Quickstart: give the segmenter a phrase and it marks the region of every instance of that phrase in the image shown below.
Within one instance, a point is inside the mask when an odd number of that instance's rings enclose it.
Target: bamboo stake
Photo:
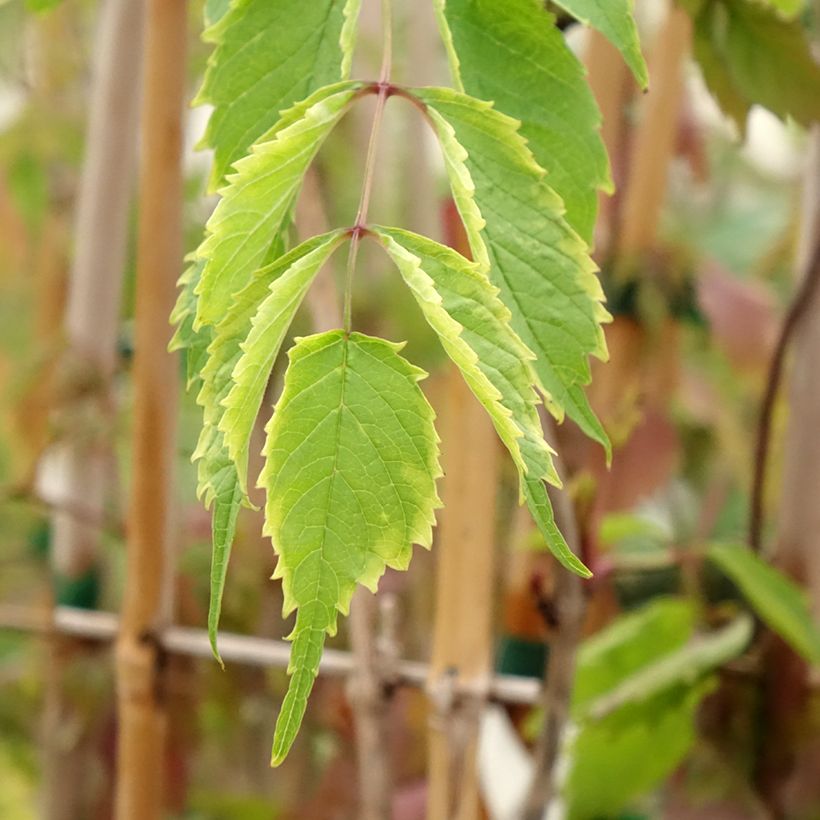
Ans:
[[[477,820],[481,815],[475,755],[480,713],[488,692],[491,672],[496,493],[498,474],[498,442],[492,424],[456,369],[452,369],[447,378],[444,443],[445,480],[443,490],[444,506],[436,550],[438,562],[432,656],[429,672],[428,691],[433,708],[429,730],[428,819],[433,820]],[[475,693],[470,697],[459,696],[457,691],[465,685]]]
[[[133,469],[125,590],[117,655],[119,733],[118,746],[117,817],[121,820],[159,820],[163,812],[163,767],[167,722],[162,695],[161,654],[154,634],[170,617],[171,568],[170,564],[172,479],[175,456],[175,430],[178,377],[178,361],[166,352],[171,333],[168,318],[175,300],[175,284],[182,261],[182,116],[186,63],[187,5],[185,0],[147,0],[146,55],[143,88],[140,217],[137,258],[136,333],[133,382],[134,388]]]
[[[622,199],[621,190],[627,170],[629,140],[628,105],[636,90],[636,86],[628,67],[617,49],[597,31],[590,30],[584,56],[584,63],[587,69],[588,81],[601,113],[601,133],[609,158],[615,190],[613,194],[599,192],[598,201],[599,213],[595,228],[595,249],[597,258],[604,260],[608,258],[616,238],[618,217]]]
[[[74,236],[74,251],[63,322],[69,367],[97,386],[89,400],[84,390],[73,412],[103,419],[113,416],[112,377],[116,368],[120,306],[127,245],[127,225],[135,159],[142,18],[141,0],[110,0],[103,5],[96,40],[86,140],[86,155],[80,182]],[[53,447],[40,462],[38,481],[53,500],[51,565],[58,591],[58,603],[76,603],[73,598],[60,599],[59,589],[70,589],[84,576],[95,570],[101,531],[65,511],[80,503],[94,519],[101,518],[112,494],[113,443],[102,433],[91,440],[75,432],[74,437]],[[45,741],[43,812],[51,820],[78,820],[88,813],[83,786],[89,771],[90,740],[83,731],[70,749],[61,740],[64,726],[83,722],[72,700],[63,690],[63,678],[81,650],[72,639],[56,637],[49,647],[49,675],[43,722]]]
[[[684,92],[683,68],[691,47],[692,27],[690,16],[678,7],[672,7],[653,45],[649,69],[652,87],[646,98],[641,120],[635,132],[631,153],[628,182],[624,195],[618,250],[621,262],[627,265],[654,245],[666,193],[668,169],[675,147],[680,109]]]

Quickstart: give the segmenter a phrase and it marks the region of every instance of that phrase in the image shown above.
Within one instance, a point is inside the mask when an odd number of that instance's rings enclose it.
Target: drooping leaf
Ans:
[[[212,506],[212,550],[208,628],[210,644],[215,657],[221,662],[217,646],[217,632],[229,559],[235,535],[237,519],[244,497],[235,466],[230,459],[221,434],[213,424],[205,424],[201,432],[198,450],[200,494],[206,498],[206,506]],[[204,264],[199,260],[190,264],[179,280],[181,291],[170,321],[177,326],[169,350],[185,350],[188,388],[195,386],[202,389],[209,347],[213,337],[213,328],[205,325],[194,331],[197,298],[195,292]]]
[[[211,339],[211,330],[207,327],[194,330],[197,300],[195,289],[199,281],[204,265],[204,260],[187,259],[188,265],[177,283],[180,290],[176,305],[170,317],[170,322],[176,329],[169,346],[170,351],[182,350],[185,354],[186,372],[186,380],[189,388],[200,379],[201,371],[207,357],[207,349]]]
[[[373,227],[373,231],[382,242],[414,295],[427,321],[438,335],[446,352],[460,370],[471,390],[490,415],[497,432],[512,456],[520,475],[522,486],[521,496],[530,502],[530,509],[550,549],[565,567],[586,577],[592,574],[572,552],[555,526],[544,481],[561,486],[552,461],[552,451],[544,440],[540,419],[537,412],[536,375],[532,368],[534,357],[510,326],[510,313],[498,296],[498,289],[492,285],[476,263],[471,263],[454,250],[421,236],[395,228]]]
[[[337,230],[307,241],[279,260],[256,277],[252,285],[240,294],[237,301],[238,312],[247,317],[249,307],[258,305],[246,338],[240,345],[242,353],[232,370],[230,391],[221,403],[224,411],[218,425],[225,437],[230,457],[236,465],[243,490],[245,490],[249,444],[270,373],[287,331],[297,310],[319,270],[347,235],[345,230]],[[260,285],[270,282],[264,297],[258,302]],[[212,362],[220,352],[212,348]]]
[[[324,141],[362,87],[363,83],[347,82],[321,89],[286,112],[274,128],[253,146],[249,155],[236,163],[236,173],[229,177],[229,184],[207,225],[208,235],[196,254],[207,261],[197,291],[199,297],[197,323],[214,324],[229,310],[233,296],[244,287],[263,262],[273,240],[280,234],[310,164]]]
[[[211,644],[217,659],[217,633],[228,564],[239,511],[243,503],[247,505],[246,474],[247,446],[244,460],[237,461],[229,452],[225,434],[219,428],[226,411],[224,404],[234,384],[233,372],[243,353],[242,345],[251,333],[253,317],[269,296],[278,281],[293,282],[292,268],[301,271],[315,261],[321,264],[323,252],[342,236],[341,231],[306,242],[256,273],[249,284],[235,297],[227,313],[215,327],[204,325],[195,332],[192,321],[196,310],[196,285],[203,266],[201,260],[189,268],[180,280],[182,288],[172,319],[178,325],[172,347],[186,346],[190,381],[199,385],[197,400],[203,410],[203,425],[194,457],[198,467],[198,493],[207,507],[212,507],[212,548],[211,589],[208,627]],[[288,302],[281,318],[285,331],[298,307],[301,298]]]
[[[211,186],[215,190],[235,162],[246,154],[252,144],[275,124],[283,111],[323,86],[348,79],[360,0],[312,0],[308,3],[298,0],[237,0],[226,10],[224,1],[211,2],[206,6],[206,18],[213,24],[202,37],[217,46],[210,57],[204,83],[194,104],[210,103],[214,108],[202,143],[215,149]]]
[[[357,583],[373,589],[386,567],[405,569],[410,561],[413,543],[430,546],[435,507],[439,506],[435,483],[440,474],[433,412],[417,383],[424,374],[397,354],[401,346],[355,333],[332,331],[299,340],[291,350],[284,390],[267,430],[266,461],[260,482],[267,492],[265,531],[279,556],[275,576],[283,579],[285,616],[297,610],[289,672],[292,678],[277,721],[272,756],[273,766],[282,762],[296,736],[317,671],[326,634],[335,633],[338,611],[346,614]]]
[[[721,544],[711,546],[708,553],[709,559],[734,582],[763,621],[796,651],[812,664],[820,664],[820,630],[815,623],[804,591],[787,577],[766,563],[746,547]]]
[[[556,0],[556,3],[578,20],[586,25],[596,29],[608,39],[620,50],[633,73],[638,84],[644,89],[648,88],[649,79],[647,67],[641,51],[637,28],[633,14],[634,0]]]
[[[597,190],[612,190],[606,151],[599,133],[600,115],[581,64],[568,48],[550,13],[534,0],[436,0],[442,36],[448,47],[455,83],[460,89],[477,98],[495,102],[497,109],[521,121],[521,131],[538,163],[549,172],[549,184],[560,196],[566,208],[568,222],[586,241],[591,241],[597,208]]]
[[[820,119],[820,66],[813,58],[805,32],[799,21],[787,19],[776,10],[754,0],[715,0],[709,3],[693,3],[688,0],[685,5],[693,15],[695,26],[694,53],[702,69],[705,81],[726,114],[736,121],[741,131],[745,129],[746,118],[752,105],[759,104],[783,119],[790,117],[807,127]]]
[[[448,89],[422,89],[413,93],[428,106],[428,113],[440,139],[454,197],[466,229],[473,257],[488,270],[512,314],[512,326],[536,356],[534,367],[546,392],[545,403],[559,421],[566,412],[585,432],[608,449],[608,438],[587,402],[583,387],[590,381],[589,355],[605,359],[607,352],[601,324],[610,318],[603,306],[603,293],[585,243],[564,220],[561,200],[549,186],[519,133],[515,121],[486,104]]]

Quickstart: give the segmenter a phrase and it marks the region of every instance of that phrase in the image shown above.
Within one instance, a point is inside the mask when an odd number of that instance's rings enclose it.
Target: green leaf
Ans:
[[[589,704],[584,710],[584,716],[593,719],[601,719],[627,704],[642,701],[681,683],[692,684],[704,675],[742,653],[752,638],[753,624],[750,617],[741,615],[724,627],[709,634],[696,637],[685,645],[647,665]]]
[[[25,0],[25,5],[27,10],[37,13],[43,13],[52,10],[62,3],[62,0]]]
[[[789,18],[793,18],[802,13],[805,8],[805,0],[767,0],[768,3],[785,17]]]
[[[360,0],[312,0],[308,4],[301,0],[235,0],[226,12],[224,0],[209,0],[206,10],[206,20],[215,21],[202,38],[217,45],[210,57],[204,83],[194,104],[210,103],[214,108],[202,143],[215,149],[211,185],[215,189],[235,162],[246,154],[250,146],[276,123],[281,112],[323,86],[348,79]]]
[[[236,467],[227,455],[226,449],[223,445],[217,454],[208,458],[211,487],[213,491],[212,512],[212,549],[208,622],[208,632],[210,645],[215,658],[224,667],[218,648],[218,632],[221,609],[231,551],[235,537],[239,511],[243,505],[245,496],[238,477]]]
[[[236,465],[243,491],[246,491],[247,462],[251,436],[272,368],[288,329],[311,284],[321,268],[348,234],[346,230],[337,230],[306,242],[263,271],[237,299],[237,311],[245,317],[253,306],[258,305],[246,338],[240,345],[242,352],[232,371],[230,391],[221,403],[224,411],[218,425],[225,437],[230,457]],[[212,347],[212,362],[219,354],[218,343]],[[271,282],[260,300],[261,286]]]
[[[212,337],[210,327],[203,327],[198,330],[194,330],[197,300],[195,290],[204,267],[204,261],[188,258],[190,263],[177,282],[180,292],[174,309],[170,317],[170,322],[176,329],[169,346],[169,351],[183,350],[185,354],[187,385],[189,389],[200,380],[200,374],[207,358],[207,349]]]
[[[694,605],[686,599],[669,597],[656,599],[635,612],[621,616],[609,626],[582,643],[578,658],[578,667],[572,702],[574,715],[582,714],[594,700],[603,695],[658,658],[685,645],[693,634],[696,616]]]
[[[790,117],[807,127],[820,119],[820,68],[812,56],[809,42],[799,21],[785,19],[778,11],[753,0],[715,0],[709,4],[689,5],[695,21],[694,53],[702,69],[705,81],[726,114],[734,119],[742,132],[751,106],[758,103],[784,120]]]
[[[591,241],[597,208],[597,189],[612,191],[607,154],[599,133],[600,115],[581,64],[568,48],[561,33],[554,24],[554,16],[533,0],[436,0],[439,21],[457,87],[475,97],[495,102],[499,110],[520,120],[522,133],[538,163],[548,171],[550,184],[564,202],[568,221],[587,241]]]
[[[231,0],[205,0],[203,15],[206,27],[212,26],[220,20],[227,12],[231,4]]]
[[[765,623],[811,664],[820,664],[820,633],[814,621],[804,591],[784,575],[766,563],[746,547],[727,545],[713,545],[708,552],[709,559],[738,586],[744,596]]]
[[[197,291],[199,297],[197,323],[215,324],[229,309],[233,296],[245,285],[264,260],[272,241],[281,233],[307,169],[324,141],[362,87],[363,83],[347,82],[321,89],[285,113],[275,127],[253,146],[249,155],[236,163],[236,174],[229,177],[229,184],[207,225],[208,235],[196,254],[207,261]]]
[[[739,618],[721,630],[691,639],[696,614],[692,603],[682,599],[662,599],[621,618],[582,645],[579,655],[577,682],[573,695],[573,713],[578,729],[569,749],[570,769],[564,790],[570,818],[610,817],[665,779],[687,754],[695,739],[695,721],[697,706],[714,685],[713,669],[742,652],[752,635],[749,618]]]
[[[578,20],[586,25],[596,29],[608,39],[620,50],[641,88],[647,89],[649,81],[648,70],[641,51],[637,28],[633,14],[634,0],[556,0],[556,3]]]
[[[536,164],[517,128],[518,123],[484,103],[448,89],[421,89],[413,93],[428,106],[428,114],[440,140],[454,197],[465,227],[474,259],[487,270],[512,314],[512,326],[537,357],[534,365],[550,411],[560,422],[565,412],[588,434],[609,450],[608,438],[588,403],[582,387],[590,382],[589,356],[608,357],[601,324],[610,318],[603,306],[603,292],[585,243],[564,220],[561,200],[544,180],[544,171]]]
[[[600,721],[586,722],[569,745],[568,752],[570,767],[563,790],[569,820],[584,820],[632,816],[620,813],[634,801],[650,792],[670,776],[685,758],[695,741],[697,708],[703,699],[714,687],[713,679],[707,677],[690,686],[676,686],[642,702],[631,703]]]
[[[212,547],[210,603],[208,617],[209,638],[215,657],[221,662],[217,646],[217,634],[228,565],[240,509],[247,501],[245,471],[240,475],[226,445],[225,437],[219,426],[225,412],[224,403],[233,385],[232,373],[242,354],[242,345],[251,330],[253,317],[278,280],[305,257],[328,241],[328,237],[319,237],[305,243],[259,271],[245,289],[238,294],[227,313],[216,327],[206,325],[194,330],[197,299],[196,290],[204,264],[200,259],[188,267],[180,280],[181,291],[171,319],[178,327],[169,347],[186,351],[189,386],[199,385],[197,400],[203,410],[203,425],[193,458],[198,464],[198,494],[212,511]]]
[[[198,448],[200,494],[206,497],[206,506],[212,506],[212,553],[208,629],[211,648],[217,660],[222,663],[217,646],[217,632],[229,559],[235,535],[237,519],[244,497],[235,466],[230,459],[221,434],[213,424],[204,424]],[[186,355],[188,388],[199,385],[201,391],[207,366],[208,350],[213,338],[213,328],[207,325],[194,330],[197,297],[195,292],[204,264],[199,260],[190,265],[179,279],[181,291],[170,321],[178,327],[169,346],[170,350],[184,350]]]
[[[279,556],[275,576],[283,579],[285,617],[298,608],[289,670],[291,681],[277,721],[271,764],[281,764],[296,736],[319,665],[325,635],[336,632],[338,611],[346,614],[357,583],[374,589],[385,568],[405,569],[410,561],[413,542],[429,548],[435,509],[440,506],[435,485],[440,472],[433,412],[417,384],[424,374],[397,354],[401,346],[359,334],[334,331],[300,339],[292,349],[284,389],[268,428],[265,449],[266,462],[260,482],[267,492],[265,531]]]
[[[544,440],[537,406],[538,398],[533,386],[538,380],[531,366],[534,357],[510,326],[510,313],[498,297],[498,289],[492,285],[476,263],[471,263],[455,251],[424,237],[399,229],[376,226],[371,229],[384,245],[416,299],[427,321],[438,335],[447,354],[460,370],[471,390],[487,411],[500,437],[512,456],[521,477],[522,492],[551,550],[565,567],[586,577],[592,574],[572,552],[555,526],[543,480],[561,486],[552,461],[552,451]]]

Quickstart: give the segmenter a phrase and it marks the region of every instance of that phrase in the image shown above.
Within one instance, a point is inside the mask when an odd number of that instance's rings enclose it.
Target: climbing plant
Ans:
[[[406,569],[414,544],[430,547],[440,471],[434,414],[419,385],[426,374],[401,356],[402,345],[356,332],[352,288],[359,247],[365,239],[381,247],[416,300],[426,321],[490,417],[518,472],[521,495],[550,550],[565,567],[583,576],[590,575],[556,528],[546,485],[560,483],[538,414],[539,402],[559,421],[567,415],[608,450],[608,440],[585,398],[590,356],[606,357],[602,324],[609,319],[589,251],[598,191],[611,189],[607,157],[598,131],[599,116],[581,65],[569,50],[551,12],[534,0],[435,0],[435,10],[452,71],[453,88],[409,88],[391,81],[391,2],[383,2],[384,58],[377,80],[350,79],[360,0],[237,0],[207,3],[205,39],[215,45],[197,102],[214,107],[203,143],[214,151],[210,187],[221,195],[200,245],[181,280],[173,347],[186,350],[189,384],[196,389],[204,421],[196,452],[200,496],[212,510],[213,546],[209,632],[217,658],[217,626],[238,512],[248,501],[248,447],[271,372],[296,311],[323,265],[345,244],[348,254],[342,327],[294,341],[282,391],[268,425],[259,485],[266,491],[265,529],[279,558],[275,575],[283,582],[285,617],[295,611],[289,688],[278,718],[271,759],[275,766],[285,758],[298,730],[318,668],[326,635],[334,633],[358,583],[374,589],[385,568]],[[412,105],[438,138],[453,197],[468,238],[471,259],[422,235],[369,221],[377,144],[387,101]],[[356,103],[369,95],[377,98],[358,211],[349,224],[289,248],[289,229],[303,177],[333,129]],[[643,87],[648,81],[628,0],[563,0],[557,5],[614,41]]]

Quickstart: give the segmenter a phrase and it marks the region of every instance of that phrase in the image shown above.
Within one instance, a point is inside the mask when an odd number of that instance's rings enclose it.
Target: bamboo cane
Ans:
[[[187,3],[183,0],[148,0],[147,7],[143,93],[139,231],[137,257],[136,327],[134,373],[133,469],[125,589],[116,661],[117,667],[119,731],[118,745],[117,816],[120,820],[157,820],[162,816],[164,753],[167,725],[162,693],[161,654],[155,631],[170,618],[171,491],[175,452],[175,423],[178,386],[178,364],[166,350],[171,335],[168,317],[175,301],[175,283],[181,266],[182,154],[182,113],[186,63]]]
[[[666,194],[668,170],[675,146],[680,110],[684,92],[683,66],[691,48],[692,26],[689,14],[673,6],[654,42],[649,66],[652,88],[645,100],[642,118],[634,134],[620,226],[618,249],[622,262],[627,264],[654,244]]]
[[[127,225],[136,150],[137,101],[141,52],[142,0],[110,0],[103,5],[96,41],[86,140],[86,155],[80,182],[74,236],[74,251],[64,316],[66,357],[73,370],[91,375],[97,387],[90,400],[83,391],[74,410],[109,419],[114,405],[112,379],[117,364],[117,340],[127,244]],[[55,505],[52,515],[52,564],[57,590],[57,603],[77,603],[71,591],[79,588],[83,577],[94,572],[99,551],[100,529],[66,512],[66,508],[81,504],[93,519],[102,518],[112,493],[113,442],[103,433],[90,441],[76,434],[55,446],[39,464],[39,482]],[[49,648],[49,671],[44,721],[45,738],[43,811],[50,820],[79,820],[87,814],[84,785],[88,778],[91,740],[84,731],[71,749],[60,742],[63,727],[82,720],[75,705],[63,690],[63,678],[82,650],[72,639],[56,636]]]
[[[477,820],[481,815],[475,756],[481,708],[485,700],[491,672],[495,528],[495,500],[498,476],[498,444],[495,432],[482,407],[472,395],[459,372],[453,369],[448,376],[443,443],[446,480],[443,489],[444,508],[436,550],[438,560],[433,645],[428,684],[432,708],[429,731],[428,819],[433,820]],[[459,696],[456,689],[469,681],[476,693],[471,697]]]

